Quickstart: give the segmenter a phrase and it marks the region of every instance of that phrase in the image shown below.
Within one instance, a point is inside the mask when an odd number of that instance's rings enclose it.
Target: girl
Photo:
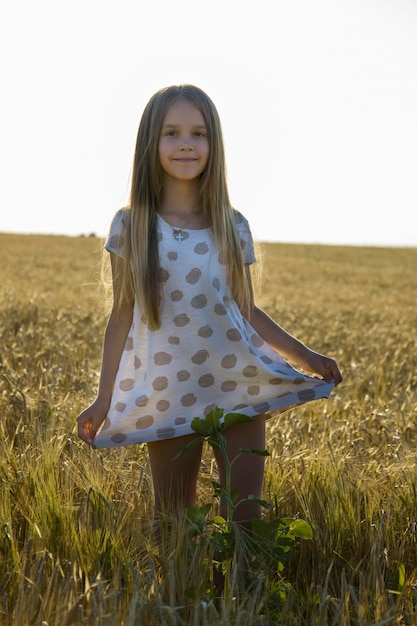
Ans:
[[[133,167],[130,204],[115,215],[105,247],[110,252],[113,280],[114,302],[105,333],[100,381],[96,399],[78,418],[78,433],[83,440],[97,448],[147,443],[155,495],[155,513],[194,505],[202,445],[195,445],[175,459],[176,455],[195,437],[190,425],[193,417],[204,417],[214,406],[256,417],[255,421],[230,427],[226,432],[229,459],[235,458],[241,448],[265,449],[265,419],[289,407],[328,396],[333,386],[341,382],[341,374],[334,360],[311,350],[281,328],[254,303],[249,267],[255,260],[251,233],[246,219],[231,207],[227,191],[223,143],[220,122],[215,106],[206,94],[195,86],[183,85],[162,89],[153,96],[144,110],[138,133]],[[261,497],[265,459],[258,455],[242,455],[233,467],[232,485],[243,499],[250,494]],[[260,517],[260,504],[249,499],[236,510],[236,520],[246,525],[252,517]],[[222,458],[215,452],[221,483],[225,480]],[[284,358],[317,376],[310,377],[292,368]]]

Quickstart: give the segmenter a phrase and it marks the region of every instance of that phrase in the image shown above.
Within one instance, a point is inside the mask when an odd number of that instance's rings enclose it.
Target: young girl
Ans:
[[[195,86],[183,85],[162,89],[153,96],[144,110],[138,133],[133,167],[130,204],[115,215],[105,247],[110,252],[113,280],[114,303],[105,334],[100,381],[97,398],[78,418],[78,433],[83,440],[97,448],[147,443],[154,488],[156,513],[194,504],[202,447],[197,444],[175,459],[176,455],[196,436],[190,428],[193,417],[204,417],[214,406],[255,417],[254,421],[230,427],[225,433],[229,458],[234,459],[242,448],[265,449],[265,420],[290,407],[327,396],[342,377],[335,361],[308,348],[281,328],[254,304],[249,267],[255,261],[252,238],[247,220],[231,207],[226,184],[224,151],[220,122],[215,106],[206,94]],[[243,454],[233,466],[232,486],[243,499],[250,494],[261,497],[264,469],[263,456]],[[237,509],[235,519],[243,524],[260,515],[259,503],[248,500]],[[225,480],[222,458],[215,452],[221,483]],[[284,358],[316,376],[310,377],[292,368]]]

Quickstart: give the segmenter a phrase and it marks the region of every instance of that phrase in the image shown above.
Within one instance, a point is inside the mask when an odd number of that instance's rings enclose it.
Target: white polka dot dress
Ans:
[[[174,239],[172,228],[158,216],[159,253],[163,284],[160,329],[150,331],[135,303],[132,324],[121,358],[108,414],[95,441],[95,447],[115,447],[183,436],[192,433],[191,422],[194,417],[203,417],[217,405],[226,412],[238,412],[253,416],[263,413],[279,413],[291,407],[328,396],[334,385],[303,374],[293,368],[263,340],[243,317],[228,289],[225,270],[210,229],[184,230],[181,243]],[[126,211],[120,210],[113,220],[106,249],[124,257],[123,242]],[[245,263],[254,263],[253,243],[247,220],[240,213],[235,212]]]

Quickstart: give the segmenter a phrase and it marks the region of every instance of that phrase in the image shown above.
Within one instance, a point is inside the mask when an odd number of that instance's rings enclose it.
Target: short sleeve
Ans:
[[[256,262],[256,257],[254,251],[254,244],[248,220],[240,213],[236,210],[234,210],[235,217],[236,221],[237,230],[239,235],[243,256],[244,264],[250,265]]]
[[[120,209],[115,215],[112,221],[108,237],[104,246],[106,250],[115,254],[123,258],[126,256],[125,244],[127,233],[127,209]]]

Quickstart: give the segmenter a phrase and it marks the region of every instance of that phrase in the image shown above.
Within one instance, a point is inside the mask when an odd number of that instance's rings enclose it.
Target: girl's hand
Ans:
[[[327,382],[333,382],[337,386],[342,380],[342,376],[335,360],[331,358],[308,349],[303,361],[300,361],[300,365],[307,371],[317,374]]]
[[[96,399],[90,406],[79,415],[77,419],[78,423],[78,435],[82,440],[91,445],[93,444],[98,430],[105,418],[108,410],[108,404]]]

